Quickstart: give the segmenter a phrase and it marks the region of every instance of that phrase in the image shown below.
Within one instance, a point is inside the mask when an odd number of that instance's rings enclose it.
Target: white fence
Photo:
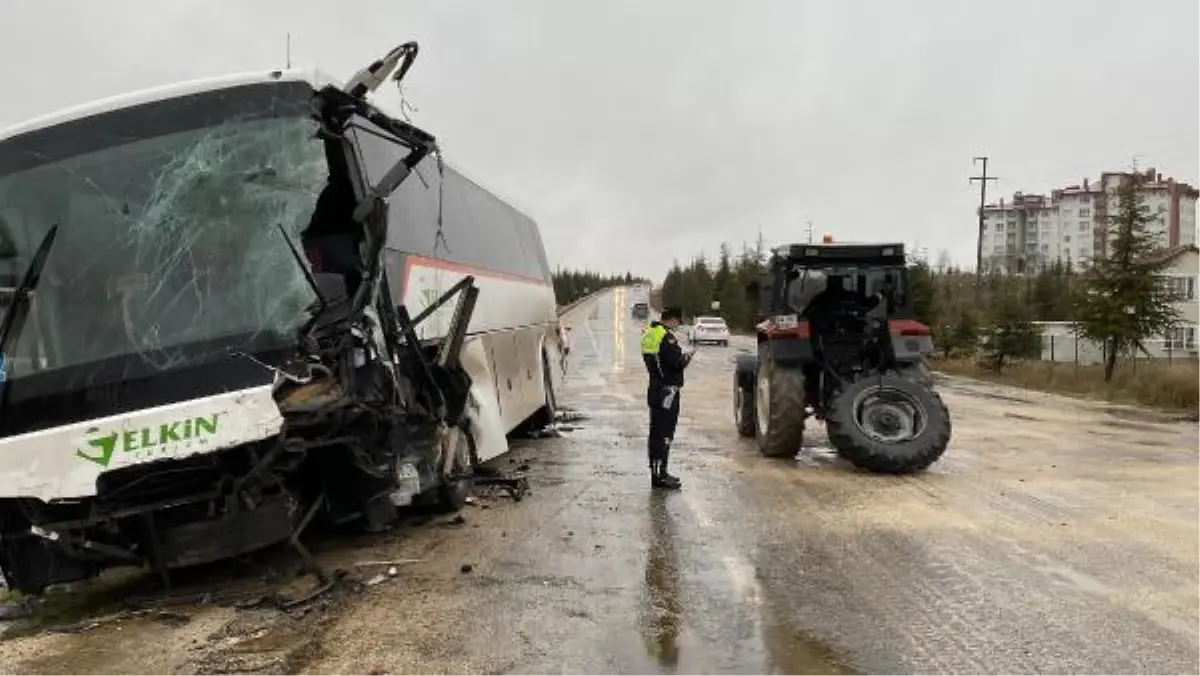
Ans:
[[[1105,351],[1103,344],[1078,337],[1074,333],[1070,324],[1066,322],[1035,322],[1042,334],[1042,360],[1090,365],[1104,363]],[[1144,360],[1151,359],[1176,360],[1196,360],[1198,356],[1194,327],[1190,333],[1182,333],[1173,340],[1160,339],[1147,341],[1144,345],[1146,351],[1137,353],[1136,358]]]

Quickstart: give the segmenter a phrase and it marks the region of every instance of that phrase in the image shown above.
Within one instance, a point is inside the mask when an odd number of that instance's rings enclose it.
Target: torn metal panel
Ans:
[[[496,387],[496,380],[492,372],[483,340],[474,336],[465,343],[461,358],[464,369],[471,379],[470,402],[472,432],[476,441],[478,459],[483,462],[504,454],[509,450],[505,427],[500,412]]]

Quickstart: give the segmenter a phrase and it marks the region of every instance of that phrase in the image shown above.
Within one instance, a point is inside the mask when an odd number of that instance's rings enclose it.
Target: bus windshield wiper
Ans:
[[[14,291],[13,297],[8,309],[0,323],[0,361],[6,367],[13,362],[7,355],[9,344],[22,333],[30,305],[29,301],[36,286],[39,282],[49,254],[57,235],[59,224],[54,224],[42,239],[27,268],[18,287]],[[6,385],[0,396],[0,412],[4,408],[8,398],[8,389]],[[6,377],[2,380],[7,381]]]

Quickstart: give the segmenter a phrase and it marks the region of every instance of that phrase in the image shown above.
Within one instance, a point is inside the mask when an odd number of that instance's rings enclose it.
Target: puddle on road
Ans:
[[[679,641],[683,617],[679,563],[675,546],[674,520],[666,510],[666,494],[659,492],[653,492],[650,501],[650,513],[651,533],[649,538],[639,621],[639,625],[648,655],[657,661],[659,665],[674,671],[678,666],[680,651]]]
[[[836,466],[853,467],[850,463],[841,458],[837,451],[832,448],[825,446],[803,446],[794,461],[797,465],[809,467],[822,466]]]
[[[796,630],[759,586],[755,569],[737,563],[736,557],[725,557],[718,568],[706,570],[688,554],[706,540],[704,533],[682,526],[667,507],[676,493],[652,492],[648,498],[648,521],[645,565],[637,622],[645,653],[666,673],[693,671],[712,673],[745,672],[800,674],[856,674],[830,647]],[[721,615],[722,601],[716,600],[720,589],[732,584],[739,603],[731,616]],[[747,636],[746,619],[754,626]],[[716,645],[725,646],[718,653],[713,650]]]

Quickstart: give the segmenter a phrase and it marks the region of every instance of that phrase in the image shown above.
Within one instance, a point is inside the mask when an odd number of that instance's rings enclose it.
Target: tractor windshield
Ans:
[[[279,224],[294,235],[305,225],[328,173],[325,156],[310,115],[311,87],[304,83],[278,82],[228,88],[151,102],[45,127],[0,141],[0,286],[12,291],[49,228],[59,226],[22,330],[11,337],[4,360],[9,388],[32,376],[52,376],[61,388],[96,382],[94,370],[103,362],[127,380],[227,358],[231,348],[254,353],[291,343],[313,295],[279,230]],[[0,296],[6,312],[10,294]]]
[[[840,277],[845,290],[866,304],[872,296],[878,294],[889,315],[895,315],[905,309],[905,269],[899,266],[834,265],[823,267],[796,267],[792,273],[796,277],[788,282],[785,297],[786,303],[793,312],[802,313],[817,296],[827,288],[827,282],[830,276]]]

